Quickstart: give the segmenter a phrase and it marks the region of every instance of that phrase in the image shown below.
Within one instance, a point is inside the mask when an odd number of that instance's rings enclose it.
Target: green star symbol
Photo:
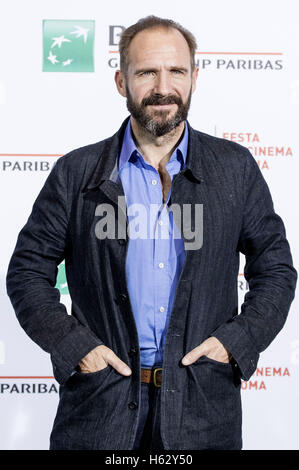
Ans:
[[[43,72],[94,72],[94,46],[95,24],[95,20],[43,20]]]

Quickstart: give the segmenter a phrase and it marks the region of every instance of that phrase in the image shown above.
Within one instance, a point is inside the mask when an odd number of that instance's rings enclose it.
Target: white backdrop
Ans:
[[[103,4],[95,0],[10,0],[0,1],[0,137],[1,264],[0,393],[0,449],[48,449],[49,436],[58,401],[58,385],[53,378],[49,357],[29,339],[18,324],[6,293],[5,280],[8,263],[16,242],[17,235],[28,218],[33,203],[55,160],[72,149],[101,140],[113,134],[127,115],[125,102],[116,91],[113,78],[118,61],[118,32],[143,17],[152,14],[176,20],[193,32],[198,40],[197,60],[200,68],[198,87],[193,97],[189,120],[193,127],[204,132],[237,141],[251,149],[270,187],[276,210],[284,220],[296,268],[299,257],[297,201],[299,196],[297,177],[299,168],[298,114],[299,108],[299,30],[298,25],[299,3],[292,0],[224,0],[185,0],[152,0],[149,8],[144,2],[116,0]],[[299,356],[298,302],[295,298],[285,327],[268,349],[262,353],[257,371],[250,381],[242,383],[244,449],[299,449],[298,422]],[[63,300],[69,309],[70,302],[61,266],[58,282]],[[241,260],[239,283],[240,304],[246,289]],[[60,47],[48,41],[62,35],[64,39]],[[92,63],[87,64],[79,55],[79,47]],[[80,26],[90,30],[87,42],[85,38]],[[71,71],[78,64],[81,71]],[[83,71],[89,66],[95,71]],[[71,49],[76,40],[78,48]]]

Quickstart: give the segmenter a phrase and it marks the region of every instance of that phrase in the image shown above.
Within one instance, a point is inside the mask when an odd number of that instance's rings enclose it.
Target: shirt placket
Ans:
[[[168,309],[170,282],[170,276],[168,262],[168,251],[169,239],[161,239],[160,235],[163,224],[165,224],[165,213],[162,215],[160,208],[151,222],[154,223],[153,238],[153,266],[154,278],[153,309],[155,340],[158,353],[156,356],[156,362],[162,362],[162,349],[161,351],[162,342],[161,342],[165,326]],[[150,204],[155,204],[161,207],[162,203],[162,187],[159,175],[156,169],[152,169],[149,174],[149,178],[148,182],[150,187]]]

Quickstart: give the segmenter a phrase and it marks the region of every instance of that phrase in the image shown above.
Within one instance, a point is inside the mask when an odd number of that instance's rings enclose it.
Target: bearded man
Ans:
[[[36,343],[51,355],[54,375],[60,386],[60,400],[50,440],[50,449],[141,449],[146,450],[177,449],[242,449],[241,379],[248,380],[255,371],[260,353],[268,346],[284,325],[294,295],[296,276],[282,220],[275,212],[267,185],[255,161],[247,149],[235,143],[195,131],[186,120],[198,73],[194,58],[196,43],[193,35],[179,24],[167,19],[147,17],[126,29],[120,39],[120,68],[115,75],[117,90],[126,100],[130,115],[115,135],[103,141],[73,151],[58,160],[40,193],[27,223],[20,233],[10,264],[7,279],[7,288],[21,326]],[[64,258],[72,306],[69,316],[55,286],[58,265]],[[237,280],[240,252],[246,256],[244,275],[250,287],[238,314]]]

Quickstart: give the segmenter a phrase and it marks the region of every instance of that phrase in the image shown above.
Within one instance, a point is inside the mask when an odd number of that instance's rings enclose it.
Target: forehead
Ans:
[[[190,50],[187,42],[183,35],[177,30],[173,28],[150,28],[137,33],[131,42],[129,48],[129,67],[146,66],[146,65],[151,66],[163,64],[175,65],[179,65],[177,62],[181,65],[190,66]]]

